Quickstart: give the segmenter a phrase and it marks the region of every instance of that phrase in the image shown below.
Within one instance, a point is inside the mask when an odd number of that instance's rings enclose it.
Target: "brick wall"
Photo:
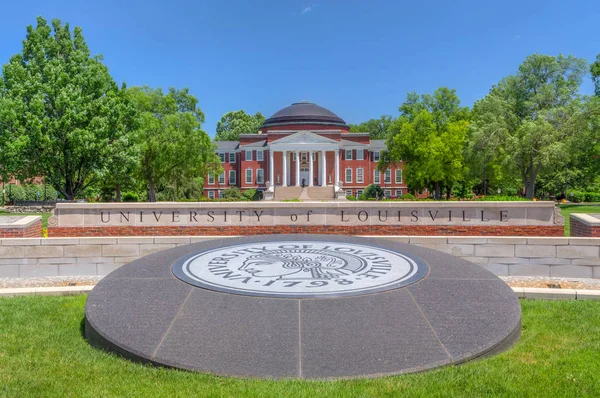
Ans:
[[[600,237],[600,218],[596,218],[586,214],[570,214],[570,232],[571,236],[578,237]]]
[[[454,255],[477,264],[500,276],[531,276],[577,278],[600,278],[600,238],[532,237],[469,237],[447,236],[385,236],[389,240],[423,246]],[[203,236],[173,236],[169,237],[127,237],[53,238],[42,239],[38,238],[0,239],[0,278],[63,276],[105,275],[124,264],[146,255],[173,247],[218,238]]]
[[[562,225],[552,226],[451,226],[417,225],[390,226],[382,225],[352,225],[348,226],[330,225],[315,226],[275,225],[268,226],[221,226],[217,227],[197,226],[154,226],[150,227],[132,226],[120,226],[58,227],[49,227],[48,231],[49,237],[75,237],[124,236],[191,236],[216,235],[225,236],[299,233],[304,234],[374,235],[379,235],[448,236],[564,236],[564,229]]]
[[[9,227],[0,227],[0,238],[33,238],[42,236],[42,222],[40,217],[38,220],[24,227],[15,228]]]

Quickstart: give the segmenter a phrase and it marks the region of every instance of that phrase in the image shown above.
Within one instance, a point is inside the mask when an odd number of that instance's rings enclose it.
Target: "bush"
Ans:
[[[410,200],[415,200],[416,198],[415,196],[409,193],[405,193],[407,194],[404,194],[400,197],[397,199]]]
[[[364,193],[363,193],[358,196],[358,200],[363,201],[367,200],[366,194]]]
[[[137,193],[131,192],[127,192],[122,195],[122,201],[125,202],[137,202],[139,201],[139,197]]]
[[[517,196],[484,196],[486,197],[481,197],[476,199],[476,201],[529,201],[529,199],[523,197]]]
[[[386,198],[383,189],[378,185],[374,184],[370,184],[370,185],[366,187],[364,194],[363,194],[367,200],[370,199],[375,199],[377,198],[382,199]],[[360,199],[363,200],[365,199]]]
[[[585,201],[585,193],[577,191],[572,191],[567,195],[567,199],[569,199],[573,202],[578,203]]]
[[[350,200],[354,201],[358,199],[354,196],[350,195],[348,196],[346,196],[347,201],[348,200]]]
[[[13,184],[10,184],[6,186],[5,191],[6,199],[8,203],[13,203],[17,201],[22,201],[26,200],[26,193],[22,186]]]
[[[236,187],[232,187],[222,191],[223,199],[228,199],[241,200],[242,196],[242,192]]]
[[[243,190],[242,196],[244,200],[253,201],[260,200],[261,198],[262,193],[256,189],[248,189],[244,191]]]
[[[600,193],[592,192],[585,192],[584,195],[584,201],[587,202],[600,202]]]

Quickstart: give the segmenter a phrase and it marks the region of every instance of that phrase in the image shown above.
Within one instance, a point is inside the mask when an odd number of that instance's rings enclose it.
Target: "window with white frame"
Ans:
[[[373,154],[373,161],[377,161],[376,162],[380,160],[380,151],[374,151]]]
[[[357,197],[363,194],[365,192],[362,190],[358,190],[357,189],[356,194]]]
[[[352,160],[352,150],[348,149],[350,150],[345,150],[345,160]]]
[[[307,154],[306,152],[302,152],[301,155],[301,160],[303,163],[307,162]]]
[[[219,184],[224,184],[225,182],[225,172],[221,172],[223,173],[219,174],[218,180]]]
[[[215,197],[215,192],[211,190],[212,191],[208,191],[208,198],[210,199],[214,199]]]
[[[396,197],[401,197],[402,195],[402,190],[396,190]]]
[[[223,191],[221,190],[220,190],[218,195],[220,200],[221,199],[224,197]]]
[[[357,168],[356,177],[356,182],[359,183],[363,183],[364,181],[364,172],[363,168]]]
[[[384,192],[386,199],[390,199],[391,197],[391,190],[385,190]]]
[[[345,182],[347,183],[351,183],[352,181],[352,169],[350,168],[346,168],[345,171]]]
[[[234,153],[229,153],[229,163],[235,163],[236,161],[236,154]]]
[[[380,171],[378,170],[374,170],[374,174],[373,183],[376,184],[380,184]]]
[[[256,160],[259,161],[263,161],[264,159],[264,154],[262,150],[257,150],[256,153]]]
[[[352,196],[353,192],[352,190],[346,190],[345,193],[347,197],[350,196]]]
[[[234,170],[230,170],[229,173],[229,185],[236,185],[236,171]]]
[[[363,149],[360,149],[356,150],[356,160],[364,160],[364,151]]]
[[[257,169],[256,172],[256,183],[259,184],[263,184],[264,182],[264,173],[263,169]]]
[[[246,169],[245,174],[245,180],[246,184],[252,184],[252,169]]]
[[[253,155],[252,150],[246,150],[245,153],[245,160],[248,161],[252,161],[253,159]]]
[[[397,184],[401,184],[402,182],[402,171],[401,169],[397,169],[396,171],[395,169],[395,181]]]
[[[384,183],[391,183],[391,171],[390,169],[386,169],[384,173]]]
[[[208,176],[208,184],[210,185],[214,185],[215,183],[215,179],[214,175],[209,173]]]
[[[225,153],[218,153],[219,159],[220,157],[220,162],[223,163],[225,163]]]

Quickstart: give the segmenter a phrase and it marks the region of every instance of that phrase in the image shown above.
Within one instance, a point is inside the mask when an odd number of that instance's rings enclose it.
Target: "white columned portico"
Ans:
[[[274,186],[275,185],[274,172],[274,152],[271,148],[269,151],[270,160],[269,163],[269,176],[270,188]]]
[[[312,187],[313,185],[314,176],[313,171],[313,160],[314,162],[313,155],[313,150],[309,151],[309,187]]]
[[[301,151],[297,150],[295,152],[295,186],[298,187],[300,186],[300,152]]]
[[[283,149],[282,154],[283,155],[282,158],[283,162],[282,167],[282,186],[285,187],[288,185],[287,178],[287,151]]]
[[[327,186],[326,171],[326,151],[321,151],[321,156],[322,180],[322,186]]]
[[[335,175],[334,186],[337,187],[338,187],[339,183],[339,150],[336,149],[335,152]]]

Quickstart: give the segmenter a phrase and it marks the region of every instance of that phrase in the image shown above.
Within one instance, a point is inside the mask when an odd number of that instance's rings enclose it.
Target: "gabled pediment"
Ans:
[[[339,145],[339,142],[307,131],[299,132],[271,142],[271,145],[289,144],[298,145],[328,145],[335,144]]]

